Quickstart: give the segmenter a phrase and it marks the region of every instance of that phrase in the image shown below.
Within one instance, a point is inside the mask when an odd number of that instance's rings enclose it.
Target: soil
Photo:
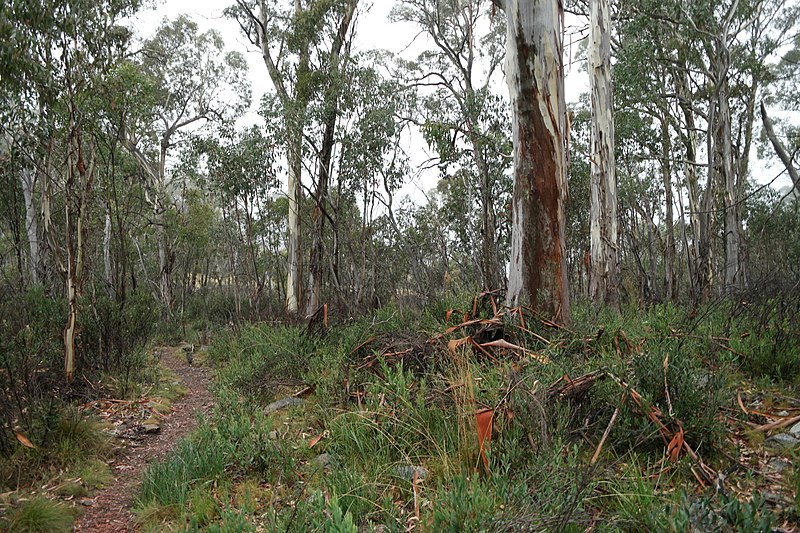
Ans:
[[[172,370],[186,388],[186,394],[172,403],[172,413],[167,414],[161,422],[159,432],[150,433],[140,430],[135,438],[130,438],[130,431],[124,439],[120,454],[112,465],[115,481],[92,498],[83,500],[85,511],[75,524],[74,532],[101,533],[135,531],[134,517],[131,508],[133,498],[144,471],[149,464],[164,457],[182,437],[197,427],[197,410],[208,414],[212,405],[212,396],[209,391],[209,374],[207,368],[189,365],[181,347],[161,348],[163,365]]]

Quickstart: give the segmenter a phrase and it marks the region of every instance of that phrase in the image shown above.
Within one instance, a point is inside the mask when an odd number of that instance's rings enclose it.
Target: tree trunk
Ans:
[[[689,207],[689,214],[692,230],[692,241],[688,261],[692,299],[695,306],[705,303],[710,295],[711,283],[711,226],[713,221],[711,214],[714,196],[714,186],[713,173],[709,170],[705,191],[701,194],[697,169],[697,131],[688,74],[687,70],[677,70],[673,75],[681,109],[684,119],[685,134],[683,140],[686,150],[684,169],[687,185],[687,195]],[[683,55],[679,52],[680,65],[685,65],[686,61]],[[709,122],[713,121],[713,113],[709,113]]]
[[[729,100],[727,75],[721,73],[721,78],[717,98],[717,119],[715,135],[715,152],[718,157],[717,170],[721,175],[720,182],[725,184],[724,201],[725,215],[724,220],[725,242],[725,287],[727,292],[739,292],[745,288],[743,263],[741,254],[742,246],[742,236],[740,230],[741,210],[738,191],[737,174],[734,170],[732,136],[731,114]],[[725,73],[728,69],[727,65],[723,65]]]
[[[339,23],[338,31],[331,48],[329,72],[330,81],[325,94],[325,106],[324,131],[318,164],[317,179],[317,189],[315,193],[315,208],[312,215],[313,236],[309,265],[308,300],[305,314],[310,317],[321,305],[322,279],[325,267],[324,246],[323,242],[325,221],[327,214],[324,206],[327,201],[336,125],[339,113],[339,105],[342,50],[345,46],[358,0],[351,0]],[[349,45],[345,52],[349,52]]]
[[[763,102],[761,102],[760,109],[764,130],[776,153],[785,167],[792,181],[796,193],[800,194],[800,173],[793,163],[792,157],[776,134],[772,122],[768,116]]]
[[[165,171],[167,146],[168,142],[166,138],[161,141],[158,176],[158,182],[154,184],[154,195],[153,204],[159,263],[159,290],[162,302],[165,306],[167,313],[171,314],[174,302],[172,287],[172,278],[171,274],[172,268],[171,252],[166,229],[165,205],[166,195],[166,178]]]
[[[77,331],[78,298],[82,293],[83,270],[83,262],[86,244],[86,210],[93,185],[94,169],[94,153],[90,156],[88,166],[83,154],[83,148],[80,126],[74,124],[71,119],[72,133],[69,147],[71,151],[67,159],[64,208],[65,214],[66,291],[68,310],[67,322],[63,334],[65,353],[65,371],[68,382],[72,380],[76,366],[75,357],[75,339]],[[75,111],[71,109],[73,119]]]
[[[673,301],[676,297],[677,286],[675,280],[675,262],[676,250],[674,228],[673,195],[671,178],[672,174],[670,162],[671,158],[672,146],[669,134],[669,126],[666,118],[661,118],[661,135],[662,155],[661,168],[662,178],[665,194],[665,204],[666,208],[665,215],[666,236],[665,240],[664,261],[665,298],[669,301]]]
[[[474,157],[479,176],[479,190],[481,202],[481,243],[479,264],[483,289],[488,291],[500,289],[505,285],[504,275],[500,266],[496,237],[496,218],[491,174],[485,156],[483,143],[479,135],[475,133],[471,118],[467,120]],[[474,92],[469,96],[474,102]]]
[[[504,3],[507,17],[507,79],[512,107],[515,172],[514,180],[511,262],[507,300],[513,306],[528,304],[546,318],[562,322],[570,321],[564,237],[565,231],[564,201],[566,196],[565,109],[560,21],[562,16],[560,4],[554,1],[508,0]]]
[[[616,168],[615,169],[613,102],[610,56],[610,16],[608,0],[591,0],[590,26],[591,35],[589,59],[592,111],[592,134],[590,232],[591,265],[590,274],[590,298],[595,305],[606,305],[614,309],[619,309],[619,281]]]
[[[111,261],[111,251],[112,221],[110,207],[106,207],[104,230],[103,235],[103,249],[104,271],[104,278],[106,285],[106,294],[111,297],[114,285],[113,283]]]
[[[32,284],[37,285],[40,281],[40,274],[41,261],[39,245],[38,228],[38,222],[34,200],[35,174],[30,169],[25,169],[21,172],[20,177],[25,207],[25,225],[30,255],[29,272]]]
[[[296,118],[289,118],[286,127],[288,134],[288,150],[287,154],[289,170],[287,187],[288,203],[288,240],[287,261],[286,308],[289,313],[298,313],[298,300],[300,296],[300,218],[299,213],[302,200],[301,181],[302,159],[302,123]]]

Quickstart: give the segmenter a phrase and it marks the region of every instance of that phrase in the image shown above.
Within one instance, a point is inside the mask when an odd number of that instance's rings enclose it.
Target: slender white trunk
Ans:
[[[166,227],[166,219],[165,214],[167,197],[165,168],[166,162],[167,140],[162,138],[159,163],[158,182],[154,184],[154,196],[153,200],[154,220],[156,227],[156,235],[159,263],[159,290],[162,302],[166,307],[167,312],[171,313],[173,302],[171,275],[171,268],[172,264]]]
[[[591,34],[589,60],[592,112],[591,200],[590,205],[590,246],[591,258],[590,281],[590,298],[596,304],[619,308],[618,230],[617,223],[617,185],[615,168],[613,102],[610,56],[610,14],[608,0],[591,0],[590,19]]]
[[[35,285],[39,283],[40,253],[38,231],[38,223],[34,198],[35,176],[34,172],[28,169],[25,169],[21,172],[20,177],[25,207],[25,224],[30,256],[29,271],[31,279],[31,283]]]
[[[103,249],[104,271],[104,275],[106,283],[106,291],[109,296],[111,296],[113,291],[113,285],[111,265],[111,244],[112,224],[110,208],[107,206],[105,216],[105,222],[103,236]]]
[[[300,278],[300,219],[299,212],[302,199],[301,184],[302,154],[302,126],[297,119],[290,119],[291,123],[287,124],[287,132],[289,132],[288,151],[288,164],[289,168],[287,189],[288,201],[288,238],[286,302],[287,312],[292,313],[297,313],[300,294],[299,282]]]
[[[742,237],[740,231],[741,210],[738,191],[737,175],[734,169],[731,124],[731,114],[729,100],[727,79],[725,79],[719,89],[718,106],[719,112],[717,130],[717,148],[721,160],[719,170],[722,172],[725,186],[724,197],[725,216],[724,220],[725,242],[725,286],[727,291],[740,291],[745,288],[743,263],[741,254],[742,244]]]

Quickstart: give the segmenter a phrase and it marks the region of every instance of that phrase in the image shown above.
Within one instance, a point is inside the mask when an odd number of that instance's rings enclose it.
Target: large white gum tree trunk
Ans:
[[[564,202],[566,195],[566,127],[561,36],[562,7],[558,0],[496,0],[495,4],[504,9],[507,17],[507,47],[506,70],[512,108],[515,173],[512,206],[512,245],[507,300],[511,306],[527,304],[544,317],[559,322],[569,322],[569,298],[566,274],[564,237],[565,231]]]
[[[618,233],[617,222],[617,185],[615,169],[613,100],[610,55],[610,16],[608,0],[590,0],[590,28],[589,70],[590,76],[592,112],[592,154],[591,161],[590,242],[591,266],[589,287],[591,300],[597,305],[605,305],[619,309]]]

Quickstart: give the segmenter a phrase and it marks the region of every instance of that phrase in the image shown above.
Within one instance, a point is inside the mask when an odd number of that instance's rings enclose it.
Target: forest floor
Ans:
[[[471,312],[436,308],[414,317],[386,308],[369,317],[323,328],[254,324],[217,334],[206,356],[215,369],[215,406],[208,420],[189,440],[144,474],[137,504],[137,518],[144,531],[375,531],[762,531],[797,532],[800,503],[800,393],[794,380],[799,351],[794,344],[778,344],[774,326],[748,322],[730,325],[721,311],[700,320],[669,307],[615,317],[577,318],[575,332],[525,315],[525,323],[474,301]]]
[[[160,422],[149,430],[141,424],[119,435],[122,443],[118,456],[112,465],[115,480],[92,498],[81,501],[86,510],[75,525],[75,532],[110,532],[131,531],[135,529],[134,516],[131,510],[132,500],[144,472],[148,465],[165,457],[182,437],[194,430],[198,423],[197,410],[208,414],[214,401],[209,390],[210,377],[207,367],[189,365],[181,347],[163,347],[155,349],[161,354],[161,364],[179,380],[186,393],[171,404],[170,412]]]

